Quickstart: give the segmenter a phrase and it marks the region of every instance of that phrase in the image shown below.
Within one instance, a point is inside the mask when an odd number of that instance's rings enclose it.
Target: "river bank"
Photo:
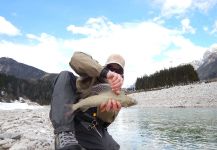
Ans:
[[[49,114],[50,106],[39,106],[38,104],[30,103],[22,103],[17,102],[13,103],[0,103],[0,150],[54,150],[54,138],[53,129],[49,118]],[[217,82],[211,82],[209,83],[205,83],[195,84],[183,86],[176,86],[171,88],[145,92],[136,93],[128,95],[133,97],[138,100],[138,105],[132,107],[132,109],[139,107],[140,113],[143,114],[147,114],[147,112],[143,112],[141,108],[150,107],[163,107],[167,108],[174,107],[217,107]],[[129,109],[122,109],[117,119],[114,123],[115,124],[119,121],[126,117],[123,112]],[[113,124],[110,126],[111,130],[116,130],[116,127],[112,128]],[[124,128],[123,127],[121,122],[120,129]],[[116,135],[116,131],[112,134]],[[120,133],[125,135],[125,133]],[[122,147],[124,150],[124,145]]]
[[[212,82],[206,83],[202,82],[204,83],[199,83],[182,86],[175,86],[170,88],[152,91],[143,92],[130,94],[128,95],[134,98],[138,101],[138,105],[136,107],[188,107],[217,107],[217,82]]]

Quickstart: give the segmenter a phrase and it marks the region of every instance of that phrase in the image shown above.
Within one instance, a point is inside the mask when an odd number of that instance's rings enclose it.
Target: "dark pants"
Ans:
[[[54,128],[54,133],[57,134],[64,131],[71,131],[75,132],[75,134],[76,138],[81,146],[87,149],[102,150],[118,150],[120,146],[119,146],[109,134],[104,126],[100,124],[98,124],[97,129],[100,133],[103,136],[101,137],[95,130],[91,129],[91,130],[87,128],[91,123],[92,122],[86,120],[84,116],[91,116],[91,115],[87,113],[91,111],[84,112],[86,113],[80,112],[77,113],[79,114],[73,114],[70,116],[66,117],[65,113],[66,114],[68,110],[66,109],[65,104],[69,104],[76,103],[78,99],[78,96],[76,92],[76,78],[73,73],[66,71],[62,71],[57,77],[54,83],[54,87],[52,96],[51,105],[50,115],[50,119]]]

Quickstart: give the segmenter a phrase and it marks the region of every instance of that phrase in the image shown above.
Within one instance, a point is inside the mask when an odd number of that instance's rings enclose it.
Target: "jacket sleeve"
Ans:
[[[102,66],[95,60],[89,55],[82,52],[74,52],[74,53],[69,64],[74,71],[79,75],[82,76],[97,77],[101,76],[106,78],[107,70]]]

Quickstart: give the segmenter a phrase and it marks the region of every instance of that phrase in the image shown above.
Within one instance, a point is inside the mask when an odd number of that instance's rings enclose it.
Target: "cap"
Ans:
[[[114,64],[113,63],[120,65],[122,68],[123,70],[125,65],[125,60],[124,59],[121,55],[117,54],[112,54],[112,56],[111,54],[107,60],[106,65],[106,66],[110,64]]]

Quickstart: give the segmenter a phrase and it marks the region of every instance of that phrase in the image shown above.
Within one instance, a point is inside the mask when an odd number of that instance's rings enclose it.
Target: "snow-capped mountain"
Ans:
[[[203,61],[201,60],[195,60],[190,63],[194,68],[196,71],[203,63]]]
[[[215,45],[213,46],[205,52],[202,60],[195,63],[195,65],[194,65],[196,69],[199,76],[200,80],[205,80],[210,79],[217,78],[217,45]],[[196,67],[197,65],[198,63],[198,68]]]

